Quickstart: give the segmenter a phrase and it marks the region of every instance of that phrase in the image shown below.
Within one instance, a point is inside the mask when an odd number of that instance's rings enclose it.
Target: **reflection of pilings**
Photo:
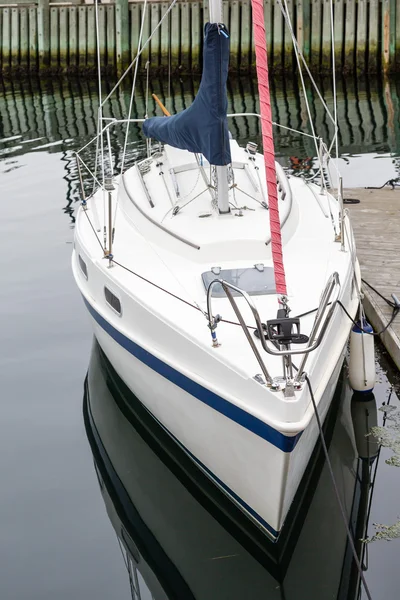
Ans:
[[[4,72],[12,70],[76,70],[96,73],[95,7],[81,0],[53,2],[47,0],[33,0],[28,6],[0,5],[0,69]],[[400,69],[400,47],[399,0],[334,0],[335,17],[336,67],[339,72],[372,73]],[[149,59],[154,67],[164,71],[173,70],[197,72],[201,66],[203,27],[208,18],[208,1],[179,0],[143,52],[141,66]],[[102,65],[110,71],[120,71],[127,66],[137,50],[143,3],[131,0],[115,0],[109,4],[99,6],[99,47]],[[331,68],[330,3],[324,0],[287,0],[288,11],[301,48],[315,73],[328,72]],[[247,71],[254,67],[255,59],[250,0],[223,0],[224,21],[231,35],[231,66],[233,71]],[[290,72],[295,66],[291,36],[277,2],[273,0],[264,0],[271,70]],[[151,0],[146,14],[144,31],[146,39],[168,9],[169,4],[161,0]]]
[[[0,83],[1,102],[0,107],[0,138],[9,138],[17,134],[23,137],[24,145],[19,149],[19,142],[14,141],[15,153],[26,152],[52,143],[56,145],[46,147],[47,152],[60,152],[60,141],[62,149],[79,147],[96,135],[97,113],[97,86],[95,81],[76,79],[54,78],[50,80],[34,79]],[[338,81],[338,112],[340,149],[342,153],[356,153],[370,151],[385,151],[400,152],[400,120],[397,81],[385,80],[383,86],[380,81],[347,79]],[[308,119],[296,81],[291,80],[271,79],[271,99],[273,119],[283,125],[309,132]],[[171,77],[171,98],[168,97],[168,78],[151,75],[148,115],[159,113],[150,92],[158,94],[170,108],[173,113],[178,112],[191,104],[198,88],[199,79]],[[250,77],[229,80],[228,87],[228,112],[258,112],[257,87]],[[285,155],[309,156],[316,154],[312,140],[275,127],[275,144],[278,154]],[[236,139],[242,144],[251,138],[260,143],[260,127],[256,117],[230,119],[229,126]],[[316,95],[310,89],[308,96],[315,122],[316,134],[328,140],[332,139],[333,127]],[[126,82],[105,106],[105,116],[120,118],[126,116],[130,98],[130,81]],[[139,78],[133,108],[133,117],[143,117],[146,111],[145,102],[145,81]],[[110,129],[112,143],[117,158],[124,139],[124,126]],[[131,127],[129,146],[143,144],[140,125]],[[328,79],[319,82],[329,107],[332,102],[332,91]],[[103,82],[104,94],[111,90],[111,83]],[[28,140],[36,140],[32,145]]]

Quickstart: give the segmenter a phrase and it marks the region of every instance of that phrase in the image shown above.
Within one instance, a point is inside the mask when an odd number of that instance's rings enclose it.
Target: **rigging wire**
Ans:
[[[304,94],[303,96],[312,133],[315,145],[316,153],[321,169],[321,182],[324,190],[325,190],[328,202],[328,205],[332,223],[334,223],[331,207],[327,191],[325,179],[322,175],[322,164],[321,151],[319,146],[309,103],[306,92],[306,87],[300,59],[300,56],[305,66],[307,72],[323,104],[332,120],[332,116],[317,87],[309,71],[308,67],[300,49],[295,35],[293,29],[292,23],[287,4],[287,0],[283,0],[284,6],[282,4],[282,0],[278,0],[279,5],[288,27],[292,38],[296,60],[302,87]],[[334,225],[335,234],[337,233]]]
[[[118,81],[103,101],[103,105],[109,99],[125,78],[132,68],[138,61],[140,56],[149,43],[156,32],[161,26],[163,22],[167,17],[177,2],[177,0],[173,0],[168,8],[156,26],[155,26],[150,35],[142,47],[137,53],[135,57]]]
[[[103,121],[103,109],[101,85],[101,74],[100,51],[99,31],[98,12],[98,0],[95,0],[95,21],[96,33],[97,55],[97,59],[98,91],[99,97],[98,120],[98,136],[100,136],[100,149],[102,181],[103,209],[103,222],[104,244],[104,248],[106,248],[106,207],[104,186],[105,184],[104,157]],[[98,157],[98,145],[97,143],[96,152],[95,168],[97,171]]]
[[[131,92],[129,107],[128,112],[128,119],[125,137],[122,157],[120,173],[122,176],[125,162],[126,151],[129,134],[129,128],[132,110],[134,96],[137,76],[139,64],[139,60],[136,60]],[[141,54],[143,48],[141,47],[144,28],[145,21],[147,12],[147,1],[149,0],[144,0],[142,17],[140,30],[138,44],[138,50],[136,58]],[[149,37],[147,41],[149,41]],[[147,104],[146,109],[147,111]]]
[[[373,600],[367,584],[363,571],[355,546],[352,534],[348,522],[345,511],[336,482],[324,435],[323,430],[314,395],[310,380],[309,380],[307,373],[305,376],[305,380],[308,386],[313,407],[316,418],[322,445],[333,488],[335,493],[336,498],[341,514],[345,528],[348,541],[352,551],[354,561],[356,565],[367,596],[368,600]]]

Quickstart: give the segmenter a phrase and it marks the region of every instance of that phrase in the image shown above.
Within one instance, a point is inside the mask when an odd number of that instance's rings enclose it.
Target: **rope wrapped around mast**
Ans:
[[[265,163],[269,210],[272,254],[276,288],[278,294],[286,295],[287,291],[282,249],[281,232],[278,203],[276,177],[274,146],[272,131],[272,119],[268,73],[267,52],[263,0],[252,0],[252,18],[255,44],[256,62],[260,107],[262,134],[264,159]]]

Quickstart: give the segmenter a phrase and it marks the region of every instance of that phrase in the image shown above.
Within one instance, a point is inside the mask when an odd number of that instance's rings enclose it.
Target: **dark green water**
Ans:
[[[44,600],[80,598],[130,598],[128,577],[97,481],[82,416],[83,385],[91,354],[92,336],[87,317],[69,270],[73,233],[73,213],[78,197],[77,174],[72,154],[95,134],[97,103],[96,83],[83,80],[55,80],[2,83],[0,102],[1,284],[1,338],[0,501],[0,598],[6,600]],[[331,569],[322,570],[335,550],[330,547],[329,526],[341,527],[334,504],[330,503],[317,533],[312,524],[313,512],[306,517],[311,524],[289,567],[290,578],[282,588],[258,564],[213,518],[202,513],[203,525],[214,545],[198,550],[195,534],[186,553],[193,555],[193,571],[206,578],[215,598],[288,598],[292,600],[336,598],[342,562],[338,561],[334,578]],[[396,175],[400,148],[398,83],[374,81],[339,82],[339,116],[343,171],[349,185],[378,185]],[[367,577],[374,600],[391,600],[397,597],[400,580],[397,561],[400,540],[370,544]],[[368,530],[373,533],[372,523],[394,523],[399,516],[400,474],[384,462],[391,452],[384,450],[380,460]],[[274,119],[291,128],[308,127],[304,101],[295,86],[277,79],[271,89]],[[256,86],[249,79],[231,82],[229,90],[229,111],[257,111]],[[303,158],[313,155],[313,148],[298,134],[278,132],[276,139],[277,154],[284,163],[292,156]],[[198,84],[190,81],[173,81],[171,99],[163,97],[172,112],[189,105]],[[231,133],[242,143],[260,136],[256,118],[234,120]],[[393,375],[390,367],[381,357],[376,395],[378,406],[387,399]],[[212,570],[208,569],[207,554],[227,543],[241,559],[214,561]],[[107,106],[110,116],[123,117],[129,104],[129,89],[125,89]],[[329,135],[332,128],[310,92],[309,96],[319,135]],[[145,147],[138,128],[133,128],[128,160],[138,157]],[[115,132],[111,137],[118,167],[123,141],[122,134]],[[321,498],[330,482],[323,474],[316,495]],[[134,107],[140,118],[145,111],[143,94]],[[154,91],[167,90],[167,82],[153,81]],[[338,456],[344,458],[346,450],[338,437]],[[325,84],[327,102],[332,97],[329,87]],[[195,530],[195,515],[187,526]],[[143,600],[151,597],[143,592]]]

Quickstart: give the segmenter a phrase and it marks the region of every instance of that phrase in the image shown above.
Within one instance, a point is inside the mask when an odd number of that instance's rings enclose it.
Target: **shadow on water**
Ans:
[[[78,178],[74,152],[96,136],[98,97],[97,81],[71,78],[54,78],[46,80],[35,79],[0,82],[0,159],[5,170],[14,168],[14,157],[29,152],[62,153],[68,190],[65,211],[74,223],[74,205],[79,199]],[[400,80],[350,79],[338,81],[338,102],[339,140],[341,156],[347,161],[358,154],[390,155],[398,168],[396,159],[400,154]],[[273,119],[287,129],[275,127],[275,146],[277,158],[286,166],[293,166],[292,157],[296,161],[315,156],[316,152],[313,140],[290,130],[310,131],[305,99],[296,82],[283,78],[271,79],[271,99]],[[150,92],[156,92],[171,112],[177,112],[190,105],[198,88],[199,80],[188,78],[167,80],[152,78]],[[230,79],[228,89],[228,112],[258,112],[258,95],[256,82],[247,77]],[[307,95],[315,125],[316,134],[329,141],[333,134],[333,126],[314,90],[310,86]],[[250,139],[261,144],[259,120],[254,117],[241,117],[230,120],[232,135],[243,145]],[[105,104],[105,116],[120,119],[128,114],[131,82],[127,81]],[[159,114],[151,94],[146,108],[145,81],[139,81],[133,107],[133,117],[141,118],[146,114]],[[144,154],[145,144],[139,124],[131,125],[127,154],[127,166]],[[119,126],[110,129],[114,172],[118,172],[124,145],[124,130]],[[322,79],[319,84],[328,107],[332,108],[332,89],[330,80]],[[94,165],[95,143],[82,155],[89,165]],[[103,98],[111,91],[113,82],[104,81],[103,86]],[[87,193],[91,191],[87,181]]]
[[[94,342],[85,388],[83,407],[86,431],[92,451],[101,491],[110,520],[115,530],[126,565],[131,586],[141,590],[134,598],[217,600],[251,598],[298,600],[309,598],[347,600],[357,600],[359,592],[359,579],[346,538],[345,530],[334,496],[327,468],[322,462],[318,445],[307,470],[305,490],[295,500],[281,539],[275,544],[268,541],[192,463],[153,419],[140,402],[121,381],[96,342]],[[370,483],[376,444],[365,439],[365,415],[376,413],[376,404],[372,393],[367,404],[350,391],[346,381],[341,380],[325,425],[325,434],[337,483],[361,559],[364,546],[359,540],[364,537],[371,492]]]

